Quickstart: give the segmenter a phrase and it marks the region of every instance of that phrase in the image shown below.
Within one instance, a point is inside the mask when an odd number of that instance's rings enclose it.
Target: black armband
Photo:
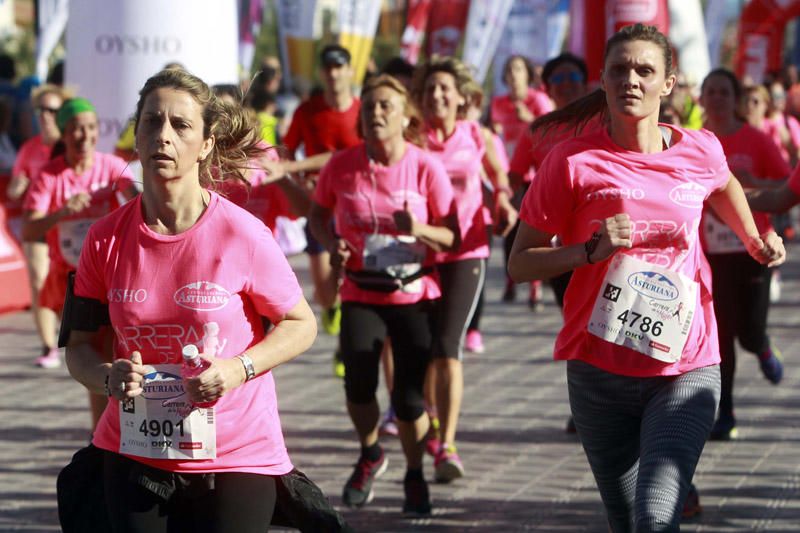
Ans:
[[[76,296],[74,292],[74,284],[75,272],[70,272],[68,276],[67,287],[62,315],[62,321],[58,341],[58,347],[66,347],[71,330],[95,332],[102,326],[110,325],[108,306],[95,299]]]

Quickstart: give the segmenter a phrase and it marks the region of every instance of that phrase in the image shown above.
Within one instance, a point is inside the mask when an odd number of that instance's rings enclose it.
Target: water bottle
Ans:
[[[199,357],[199,352],[197,346],[190,344],[183,347],[182,352],[183,359],[182,372],[182,377],[186,380],[196,377],[204,371],[210,366],[211,363]],[[216,401],[210,402],[195,403],[196,407],[209,408],[216,404]]]

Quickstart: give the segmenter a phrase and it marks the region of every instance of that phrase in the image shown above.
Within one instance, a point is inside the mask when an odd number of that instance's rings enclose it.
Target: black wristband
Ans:
[[[586,255],[587,263],[590,264],[595,264],[591,259],[591,255],[595,252],[598,246],[601,236],[600,232],[594,232],[589,240],[584,243],[584,248]]]

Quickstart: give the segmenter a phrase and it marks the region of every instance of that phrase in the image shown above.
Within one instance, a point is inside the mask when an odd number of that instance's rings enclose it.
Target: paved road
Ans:
[[[503,275],[495,257],[490,269],[483,327],[487,352],[466,357],[466,397],[458,442],[469,476],[449,486],[431,485],[435,511],[430,519],[410,520],[401,518],[403,462],[397,440],[384,441],[391,461],[387,473],[375,484],[376,498],[368,508],[345,514],[358,531],[487,531],[606,532],[600,501],[579,442],[562,431],[568,415],[564,365],[552,363],[550,354],[560,318],[549,296],[545,312],[531,314],[519,289],[519,302],[511,305],[499,304]],[[789,250],[795,259],[783,269],[783,298],[772,309],[769,329],[788,360],[783,384],[773,387],[761,377],[754,357],[742,355],[735,388],[741,440],[727,443],[709,443],[701,460],[695,480],[701,491],[704,513],[683,527],[684,531],[800,531],[800,367],[797,356],[800,343],[800,245]],[[63,368],[46,372],[31,366],[38,348],[28,313],[0,316],[0,531],[59,531],[55,499],[55,477],[72,453],[87,442],[89,422],[85,394]],[[334,503],[340,504],[340,492],[359,451],[345,410],[342,383],[331,375],[330,356],[335,340],[322,334],[308,353],[276,371],[283,424],[293,461],[321,485]],[[302,279],[308,279],[303,257],[292,259]],[[430,476],[433,465],[426,463],[426,471]]]

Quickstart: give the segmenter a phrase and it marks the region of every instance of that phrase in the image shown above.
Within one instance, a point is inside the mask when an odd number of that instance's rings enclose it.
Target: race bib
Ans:
[[[63,221],[58,224],[59,246],[61,254],[68,264],[77,269],[83,244],[88,233],[90,226],[98,219],[92,218],[79,219]]]
[[[403,279],[415,274],[421,269],[427,253],[426,247],[414,237],[401,235],[397,236],[382,234],[369,234],[365,240],[363,255],[363,266],[364,270],[384,273],[396,279]],[[418,294],[422,289],[422,280],[418,279],[401,287],[402,292]]]
[[[192,405],[185,393],[179,365],[152,365],[152,371],[145,375],[144,390],[138,397],[119,402],[120,433],[120,453],[153,459],[196,460],[212,459],[216,457],[216,433],[214,408],[199,408]]]
[[[680,360],[691,326],[697,299],[698,283],[681,274],[622,254],[616,254],[611,262],[594,305],[587,329],[591,334],[618,345],[627,347],[650,357],[666,363],[674,363]]]
[[[706,213],[702,220],[703,234],[706,246],[706,251],[711,254],[738,253],[747,251],[744,244],[729,226],[710,213]]]

